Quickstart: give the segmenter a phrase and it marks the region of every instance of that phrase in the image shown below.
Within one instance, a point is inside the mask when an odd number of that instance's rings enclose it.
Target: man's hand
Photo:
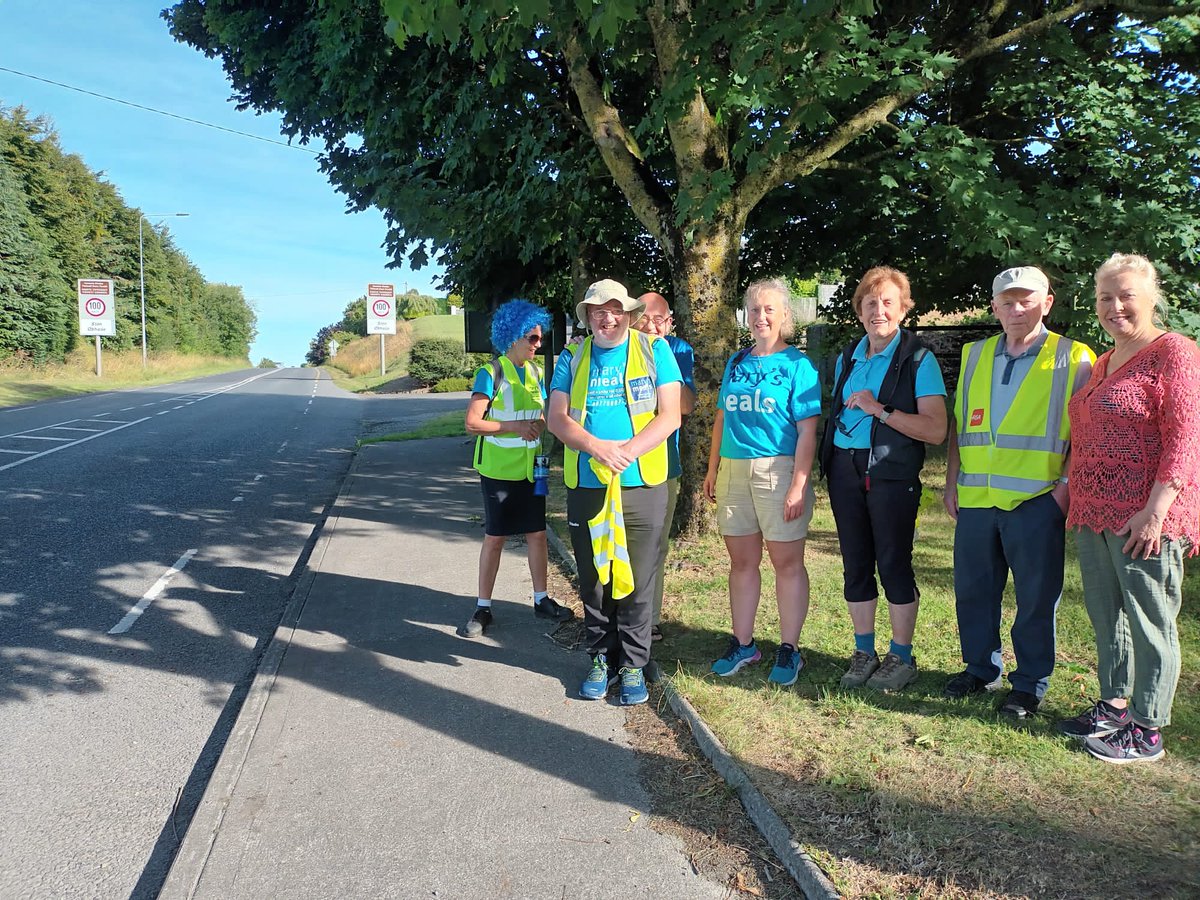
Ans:
[[[785,522],[790,522],[799,518],[803,513],[804,509],[807,481],[793,482],[785,497],[783,518]]]
[[[1059,481],[1052,490],[1051,495],[1058,505],[1064,516],[1068,515],[1070,501],[1068,485]]]
[[[958,507],[957,488],[956,481],[947,481],[945,488],[943,499],[943,503],[950,517],[953,521],[957,522],[959,506]]]
[[[615,473],[621,473],[631,465],[635,458],[629,455],[624,446],[624,442],[598,439],[590,453],[592,457],[609,468]]]

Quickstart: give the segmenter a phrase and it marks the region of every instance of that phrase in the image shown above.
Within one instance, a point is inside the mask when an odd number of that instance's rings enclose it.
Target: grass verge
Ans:
[[[463,411],[451,411],[428,419],[412,429],[406,431],[373,436],[359,439],[358,446],[388,441],[403,441],[442,437],[466,436]]]
[[[837,538],[823,485],[818,485],[818,501],[806,552],[813,598],[801,642],[806,663],[796,687],[781,690],[765,682],[779,635],[771,569],[765,564],[757,631],[766,662],[723,680],[708,670],[728,635],[727,556],[718,536],[675,545],[668,562],[662,643],[654,651],[661,665],[768,797],[806,851],[820,863],[844,896],[941,898],[1154,896],[1193,897],[1200,878],[1200,595],[1200,566],[1189,571],[1180,621],[1183,668],[1163,762],[1114,768],[1095,761],[1053,730],[1056,719],[1077,713],[1098,695],[1093,634],[1083,604],[1078,568],[1070,539],[1063,599],[1058,612],[1058,664],[1040,714],[1026,726],[1017,727],[995,714],[995,695],[952,701],[940,695],[945,681],[961,668],[953,588],[953,524],[939,506],[945,458],[930,460],[914,560],[923,596],[915,646],[922,675],[897,696],[839,689],[838,683],[852,648],[852,633],[842,596],[842,570]],[[564,489],[554,478],[547,520],[565,540]],[[1014,610],[1010,584],[1002,627],[1006,669],[1014,668],[1008,636]],[[883,607],[876,627],[881,651],[890,635]]]
[[[0,363],[0,407],[18,406],[43,400],[125,388],[160,384],[251,367],[248,360],[166,353],[151,354],[144,369],[140,349],[121,352],[102,350],[102,377],[95,375],[94,346],[79,347],[69,354],[63,363],[52,363],[39,366],[19,365],[8,362]]]

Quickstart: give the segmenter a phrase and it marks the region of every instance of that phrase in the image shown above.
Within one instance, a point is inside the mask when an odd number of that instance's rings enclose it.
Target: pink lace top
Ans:
[[[1181,491],[1171,507],[1162,530],[1162,536],[1190,541],[1192,554],[1200,550],[1200,349],[1191,339],[1169,332],[1141,350],[1109,376],[1111,350],[1098,357],[1088,382],[1070,401],[1071,442],[1069,526],[1084,526],[1096,531],[1120,529],[1132,515],[1145,507],[1155,482],[1183,484]]]

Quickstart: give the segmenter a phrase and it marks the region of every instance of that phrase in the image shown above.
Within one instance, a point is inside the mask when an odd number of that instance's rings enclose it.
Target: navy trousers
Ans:
[[[1048,493],[1027,500],[1011,511],[990,508],[960,508],[955,534],[954,567],[957,618],[963,659],[968,672],[988,682],[995,680],[1002,671],[1000,628],[1003,594],[1011,571],[1016,599],[1016,615],[1010,634],[1017,668],[1008,675],[1012,689],[1043,697],[1055,664],[1056,610],[1062,594],[1065,536],[1065,518],[1055,499]]]

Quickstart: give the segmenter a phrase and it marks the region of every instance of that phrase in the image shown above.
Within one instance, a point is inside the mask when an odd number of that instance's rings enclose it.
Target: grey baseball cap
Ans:
[[[1016,289],[1025,290],[1037,293],[1050,293],[1050,285],[1048,277],[1038,268],[1031,266],[1021,266],[1007,269],[998,274],[993,281],[992,289],[994,299],[1008,289]]]

